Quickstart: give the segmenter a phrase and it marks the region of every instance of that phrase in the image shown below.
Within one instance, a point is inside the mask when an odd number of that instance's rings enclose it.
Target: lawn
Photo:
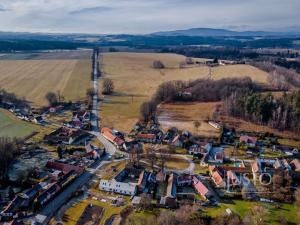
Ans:
[[[23,138],[38,130],[39,126],[23,121],[22,121],[17,118],[11,113],[10,112],[3,109],[0,109],[0,137],[8,137],[12,138],[16,137],[19,138]]]
[[[111,164],[107,164],[102,167],[101,166],[101,171],[99,171],[99,174],[101,174],[101,178],[104,179],[111,179],[115,176],[121,171],[125,168],[126,162],[124,159],[123,161],[110,163]]]
[[[111,206],[111,202],[103,202],[96,200],[86,199],[77,204],[66,211],[63,217],[65,225],[75,225],[84,211],[85,208],[90,204],[96,205],[102,207],[103,207],[104,211],[102,218],[99,225],[103,225],[107,219],[109,219],[111,216],[120,214],[121,210],[126,207],[124,206],[119,207]],[[127,202],[126,198],[125,199]]]
[[[254,202],[238,200],[233,200],[232,204],[228,203],[222,203],[220,207],[216,208],[210,208],[206,210],[205,210],[207,214],[213,217],[221,213],[224,213],[227,208],[229,208],[234,212],[240,215],[242,218],[248,214],[251,208],[252,208],[256,205],[260,205],[264,206],[268,209],[269,213],[268,212],[267,219],[268,223],[266,224],[274,225],[281,224],[278,220],[281,216],[285,217],[290,223],[297,224],[299,219],[299,207],[296,206],[291,204],[283,204],[281,208],[279,209],[276,208],[275,205],[269,204],[268,203]]]
[[[0,60],[0,86],[6,90],[15,93],[17,96],[26,98],[36,106],[40,106],[48,104],[45,98],[46,93],[50,91],[55,92],[59,92],[64,96],[67,101],[71,100],[73,101],[85,98],[86,94],[86,89],[90,87],[90,76],[91,66],[89,60]]]
[[[188,168],[189,166],[189,162],[185,159],[184,159],[179,156],[171,155],[173,156],[168,157],[165,162],[165,168],[171,170],[183,170]],[[148,159],[144,158],[141,160],[146,163],[145,167],[151,169],[150,167],[151,163]],[[159,167],[161,166],[161,161],[158,155],[157,154],[157,159],[155,163],[154,162],[154,166]]]
[[[114,81],[115,89],[115,95],[106,97],[104,102],[100,108],[102,119],[102,124],[106,126],[110,126],[129,133],[134,123],[139,119],[139,108],[142,102],[149,100],[159,85],[165,81],[176,80],[190,80],[202,78],[207,78],[209,74],[209,68],[204,65],[189,66],[185,68],[179,68],[181,62],[185,61],[185,57],[181,55],[173,54],[145,53],[121,53],[105,53],[101,58],[101,68],[104,76],[110,78]],[[212,69],[212,78],[219,79],[226,77],[249,76],[259,82],[265,82],[267,74],[251,66],[245,65],[236,65],[232,66],[221,66]],[[164,69],[154,69],[152,66],[154,60],[161,60],[167,68]]]
[[[169,158],[168,158],[165,164],[165,166],[167,169],[171,169],[172,171],[172,169],[179,170],[185,169],[189,167],[189,162],[187,160],[174,156]]]

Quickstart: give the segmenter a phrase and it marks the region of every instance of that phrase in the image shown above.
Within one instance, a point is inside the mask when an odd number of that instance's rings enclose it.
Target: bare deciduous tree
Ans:
[[[48,92],[45,97],[47,100],[50,106],[53,106],[58,103],[58,99],[57,95],[53,92]]]
[[[165,66],[160,60],[157,60],[153,61],[153,68],[158,69],[164,69],[165,67]]]
[[[149,102],[144,102],[140,107],[140,114],[144,122],[148,122],[152,119],[151,118],[155,117],[156,109],[157,106],[155,102],[153,101],[147,101]]]
[[[103,89],[102,93],[105,95],[109,95],[113,93],[114,89],[114,84],[112,80],[108,78],[105,78],[103,81]]]

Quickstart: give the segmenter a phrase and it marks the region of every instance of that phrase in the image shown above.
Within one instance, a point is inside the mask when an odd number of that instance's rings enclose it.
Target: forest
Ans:
[[[267,94],[263,93],[256,93],[252,91],[237,91],[233,93],[228,97],[224,101],[224,108],[227,113],[232,116],[240,118],[260,124],[267,125],[280,130],[285,130],[300,131],[300,91],[298,90],[290,93],[286,93],[281,97],[277,99],[273,97],[271,93]]]

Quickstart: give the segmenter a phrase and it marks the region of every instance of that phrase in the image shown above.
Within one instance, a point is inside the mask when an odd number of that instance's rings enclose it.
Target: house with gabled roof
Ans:
[[[108,140],[114,144],[118,147],[120,148],[125,142],[123,139],[115,135],[112,129],[105,127],[104,126],[101,130],[102,135]]]
[[[254,147],[258,144],[257,143],[258,138],[253,136],[245,135],[241,135],[239,140],[241,144],[242,143],[246,144],[246,146],[250,147]]]
[[[218,188],[222,188],[226,187],[226,179],[225,179],[223,171],[222,171],[216,166],[209,166],[209,169],[211,177],[213,181]]]
[[[213,197],[212,193],[210,191],[202,181],[195,176],[193,176],[192,180],[192,184],[197,193],[201,195],[204,199],[208,200],[212,197]]]
[[[176,179],[176,175],[173,173],[172,172],[169,176],[168,181],[166,195],[162,197],[161,197],[160,201],[160,205],[164,206],[168,208],[176,208],[177,206],[177,194]]]

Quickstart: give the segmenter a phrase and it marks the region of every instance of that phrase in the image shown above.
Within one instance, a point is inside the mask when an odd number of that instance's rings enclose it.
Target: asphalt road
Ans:
[[[98,125],[99,121],[99,107],[98,100],[99,102],[98,95],[98,58],[97,54],[94,54],[94,61],[95,61],[93,69],[93,79],[92,84],[93,82],[94,93],[92,103],[92,122],[91,120],[92,127],[95,132],[99,131]]]
[[[84,185],[88,183],[97,170],[105,164],[109,163],[110,157],[109,155],[113,155],[116,151],[116,147],[113,144],[103,137],[99,131],[99,113],[98,84],[98,62],[97,64],[98,58],[96,54],[94,59],[95,61],[93,69],[93,82],[92,80],[94,91],[92,111],[92,116],[91,123],[93,128],[93,132],[89,132],[94,134],[105,147],[107,154],[104,158],[98,160],[88,169],[82,174],[73,182],[68,186],[48,204],[42,209],[39,213],[47,218],[44,224],[47,224],[48,222],[61,206],[69,200],[74,192]]]

